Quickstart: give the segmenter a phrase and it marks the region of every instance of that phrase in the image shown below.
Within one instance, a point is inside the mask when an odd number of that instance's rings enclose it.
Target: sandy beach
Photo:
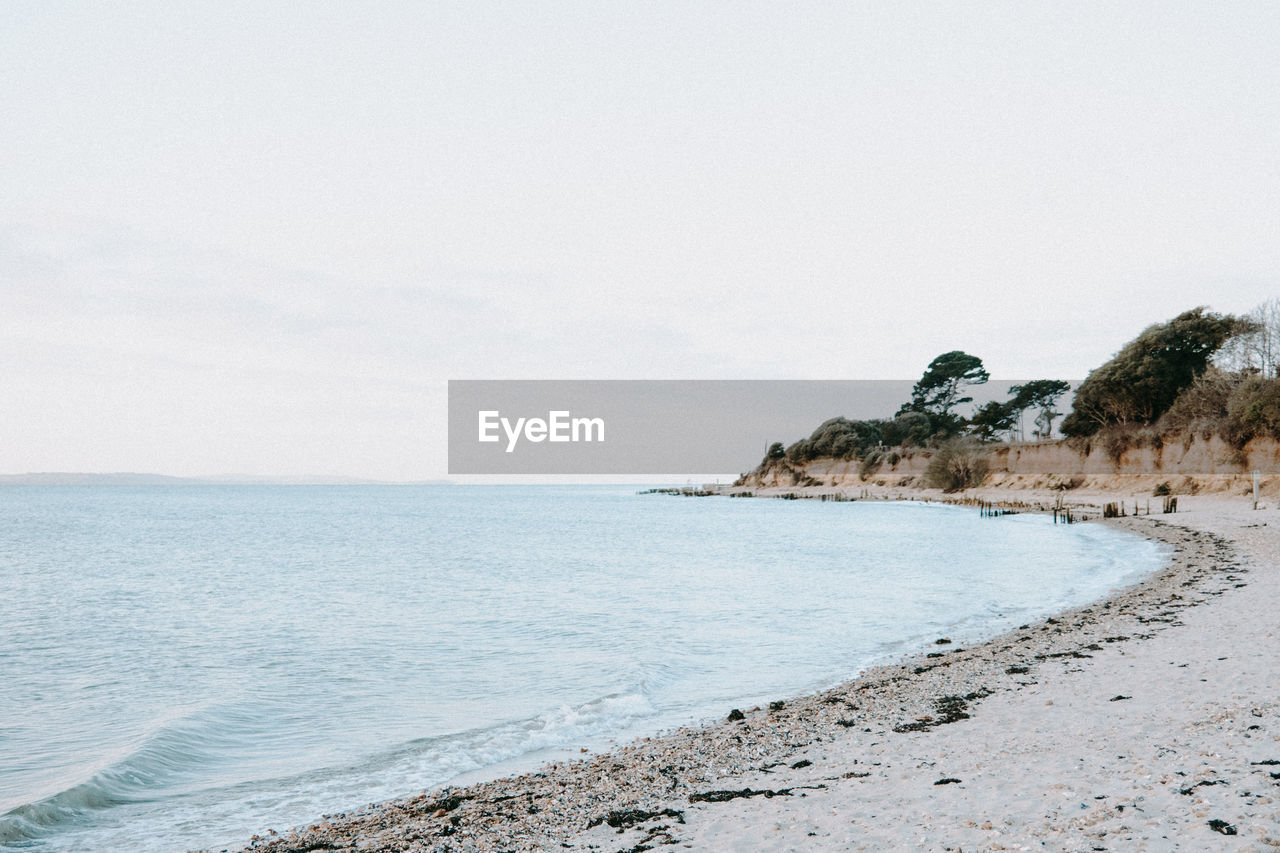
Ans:
[[[1280,671],[1275,662],[1280,619],[1280,514],[1242,497],[1179,497],[1179,512],[1103,521],[1168,544],[1172,556],[1167,568],[1110,598],[1018,629],[967,649],[940,637],[932,650],[822,693],[749,708],[702,727],[684,729],[511,778],[451,788],[328,817],[284,835],[265,831],[248,848],[278,853],[319,850],[475,851],[688,849],[718,851],[893,850],[1280,850]],[[975,498],[1052,501],[1048,494],[977,492]]]

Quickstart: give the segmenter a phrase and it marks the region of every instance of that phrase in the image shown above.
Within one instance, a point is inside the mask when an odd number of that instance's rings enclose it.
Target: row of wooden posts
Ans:
[[[1110,518],[1125,517],[1129,514],[1126,508],[1126,502],[1122,501],[1103,504],[1103,518]],[[1163,502],[1162,513],[1167,514],[1177,512],[1177,496],[1165,496]],[[1135,498],[1132,515],[1137,516],[1142,514],[1151,515],[1150,500],[1146,501],[1145,512],[1143,512],[1143,506]]]
[[[1018,514],[1017,510],[998,505],[994,503],[985,501],[979,501],[980,517],[999,517],[1012,514]]]
[[[981,516],[994,518],[1018,513],[1023,509],[1044,510],[1044,504],[1031,504],[1022,502],[998,504],[978,498],[964,497],[959,500],[946,502],[964,505],[977,505]],[[638,494],[677,494],[687,496],[706,496],[719,494],[718,490],[690,487],[678,488],[654,488],[638,492]],[[1060,494],[1052,508],[1053,523],[1072,524],[1082,520],[1071,507],[1066,506]],[[1103,504],[1103,518],[1116,518],[1130,516],[1126,500]],[[853,497],[839,492],[816,495],[819,500],[841,502],[872,498],[870,491],[865,489],[859,497]],[[1151,515],[1151,507],[1149,499],[1143,504],[1135,498],[1133,505],[1132,516]],[[1177,513],[1177,496],[1164,496],[1162,513]],[[772,496],[778,499],[795,500],[803,497],[793,492]],[[748,491],[739,493],[729,492],[730,497],[750,497],[755,495]]]

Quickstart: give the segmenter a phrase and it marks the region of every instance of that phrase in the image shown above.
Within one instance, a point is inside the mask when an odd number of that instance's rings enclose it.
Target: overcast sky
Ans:
[[[445,380],[455,378],[915,378],[938,352],[960,348],[980,356],[997,378],[1081,377],[1144,327],[1198,304],[1238,313],[1280,291],[1280,3],[1130,3],[390,3],[6,2],[0,26],[0,471],[327,474],[413,480],[445,474]]]

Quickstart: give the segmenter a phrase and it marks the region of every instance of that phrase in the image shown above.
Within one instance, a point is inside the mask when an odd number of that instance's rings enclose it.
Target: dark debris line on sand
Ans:
[[[978,647],[871,669],[857,680],[825,692],[731,715],[730,721],[679,730],[576,761],[551,764],[539,772],[411,797],[354,812],[334,815],[284,836],[254,839],[251,850],[284,853],[330,849],[447,853],[462,851],[529,851],[546,849],[591,826],[617,825],[618,831],[659,819],[684,820],[685,812],[674,806],[681,801],[706,808],[743,796],[791,796],[795,788],[766,791],[714,787],[735,775],[795,761],[799,751],[816,742],[874,737],[926,737],[934,727],[968,719],[982,699],[996,692],[1021,690],[1039,667],[1071,665],[1106,643],[1145,639],[1177,621],[1178,612],[1224,592],[1246,572],[1226,539],[1165,524],[1156,519],[1129,520],[1118,523],[1173,545],[1175,556],[1169,567],[1114,597],[1002,635]],[[631,849],[676,842],[670,825],[649,829],[649,839]],[[869,774],[841,767],[831,779],[865,779]],[[945,776],[936,784],[956,784]]]
[[[716,790],[691,794],[688,798],[690,803],[704,802],[709,803],[716,803],[727,802],[734,799],[761,796],[768,798],[780,796],[791,796],[792,789],[766,790],[756,790],[745,788],[738,790]]]
[[[624,829],[653,819],[657,817],[673,817],[681,824],[685,823],[684,812],[669,808],[658,811],[646,811],[635,809],[616,811],[611,811],[605,816],[592,821],[588,825],[588,829],[603,823],[613,828]]]

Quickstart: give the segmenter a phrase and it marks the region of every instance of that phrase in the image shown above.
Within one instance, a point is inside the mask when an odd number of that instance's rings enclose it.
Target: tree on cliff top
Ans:
[[[969,422],[969,431],[983,441],[994,441],[1000,434],[1012,430],[1021,411],[1013,408],[1012,402],[993,401],[988,402],[976,410]]]
[[[1058,398],[1071,389],[1067,381],[1042,379],[1030,381],[1020,385],[1015,385],[1010,388],[1011,398],[1009,405],[1016,413],[1016,419],[1020,419],[1023,413],[1029,410],[1037,410],[1036,424],[1040,427],[1039,436],[1046,439],[1051,434],[1053,421],[1060,413],[1053,408]]]
[[[921,378],[914,386],[912,392],[911,407],[915,410],[947,415],[955,405],[971,402],[972,398],[959,396],[965,387],[988,382],[989,376],[980,358],[960,351],[951,351],[938,356],[929,364]]]
[[[1067,436],[1087,436],[1110,424],[1150,423],[1168,410],[1180,393],[1205,371],[1210,359],[1226,340],[1241,330],[1242,321],[1230,315],[1217,314],[1199,306],[1167,322],[1150,326],[1106,363],[1092,371],[1078,389],[1070,413],[1061,425],[1061,431]]]
[[[968,421],[968,432],[983,441],[993,441],[1002,433],[1021,434],[1020,421],[1024,413],[1029,410],[1036,410],[1041,435],[1046,436],[1051,432],[1053,419],[1060,415],[1053,408],[1058,398],[1070,389],[1069,383],[1061,380],[1039,379],[1011,386],[1009,399],[1003,402],[992,400],[978,408]]]
[[[927,367],[922,376],[913,387],[911,400],[902,406],[898,413],[921,412],[930,416],[938,433],[944,435],[957,432],[964,421],[950,411],[957,405],[973,401],[971,397],[962,396],[964,389],[970,386],[985,383],[990,378],[980,358],[961,351],[951,351],[937,356]]]

